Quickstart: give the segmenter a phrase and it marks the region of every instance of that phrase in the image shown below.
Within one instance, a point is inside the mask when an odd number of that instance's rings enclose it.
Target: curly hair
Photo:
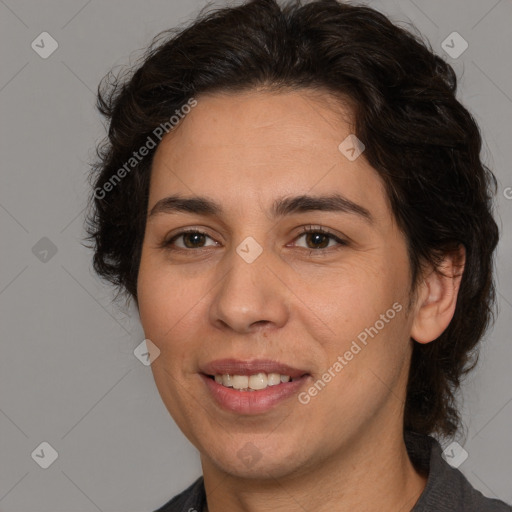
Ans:
[[[133,158],[134,150],[144,145],[157,126],[164,125],[187,101],[204,93],[235,93],[261,88],[275,91],[309,89],[324,91],[349,100],[355,116],[354,134],[366,144],[364,157],[383,179],[396,222],[406,238],[414,290],[425,262],[438,269],[442,257],[463,245],[467,254],[454,315],[447,329],[434,341],[423,345],[414,341],[404,413],[404,430],[450,436],[456,433],[461,423],[455,395],[464,376],[478,363],[477,345],[494,318],[495,292],[492,257],[500,235],[491,210],[497,183],[493,173],[480,161],[481,135],[474,118],[456,98],[457,79],[454,71],[422,38],[390,21],[386,16],[368,7],[345,4],[335,0],[315,0],[304,5],[298,0],[279,6],[276,0],[252,0],[235,7],[228,7],[201,14],[187,26],[163,32],[155,37],[139,62],[122,73],[106,75],[98,87],[98,109],[108,121],[108,136],[97,148],[98,159],[91,169],[92,194],[87,219],[87,239],[93,241],[95,271],[137,302],[137,278],[144,235],[152,158],[156,148],[126,170],[126,162]],[[112,178],[124,168],[122,183],[114,183]]]

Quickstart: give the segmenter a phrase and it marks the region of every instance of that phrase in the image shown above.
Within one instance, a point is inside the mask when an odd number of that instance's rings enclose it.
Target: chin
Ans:
[[[218,453],[214,453],[210,450],[204,455],[211,463],[223,472],[237,478],[258,479],[265,480],[270,478],[274,479],[286,477],[303,469],[306,461],[304,452],[299,453],[296,445],[286,449],[281,442],[279,451],[269,444],[265,445],[260,451],[251,441],[251,436],[247,436],[247,440],[242,441],[236,449],[228,452],[223,446]],[[261,447],[263,440],[259,443]]]

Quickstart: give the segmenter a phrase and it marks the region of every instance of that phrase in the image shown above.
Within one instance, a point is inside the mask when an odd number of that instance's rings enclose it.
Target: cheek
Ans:
[[[160,261],[156,261],[156,258],[145,257],[143,252],[138,278],[138,291],[139,313],[144,330],[148,338],[151,334],[156,339],[166,338],[167,334],[171,334],[174,325],[178,326],[179,322],[193,306],[194,299],[199,299],[194,283],[185,283],[176,272],[171,272],[169,268]]]
[[[376,264],[375,260],[360,258],[360,261],[354,260],[328,273],[324,276],[316,276],[318,279],[311,279],[305,295],[309,304],[317,304],[322,316],[336,327],[336,334],[357,335],[358,331],[373,324],[395,301],[400,299],[400,295],[398,295],[400,276],[390,274],[389,267]]]
[[[195,372],[194,357],[199,347],[204,347],[205,331],[205,323],[208,316],[208,291],[211,287],[204,278],[184,276],[178,271],[171,272],[168,267],[160,262],[143,262],[140,267],[138,282],[139,314],[145,336],[153,342],[160,350],[159,362],[164,364],[167,370],[180,379],[188,379]]]
[[[324,294],[315,293],[316,310],[330,327],[330,333],[321,341],[322,348],[325,352],[322,360],[326,371],[338,361],[343,368],[338,365],[333,371],[336,376],[331,390],[337,389],[336,393],[348,393],[355,401],[363,399],[366,392],[371,390],[372,386],[384,386],[383,382],[392,385],[399,376],[404,363],[407,359],[409,347],[407,331],[409,321],[406,317],[408,294],[407,267],[399,268],[383,263],[370,265],[369,260],[367,265],[352,265],[344,269],[339,269],[337,281],[325,280]],[[342,358],[341,364],[337,356]]]
[[[183,286],[162,264],[142,259],[138,279],[139,315],[146,338],[151,340],[159,349],[160,353],[151,366],[155,383],[162,399],[171,415],[185,429],[189,405],[187,401],[190,393],[183,394],[184,385],[188,390],[186,382],[195,374],[190,358],[194,351],[191,345],[194,335],[192,324],[193,315],[197,301],[190,294],[191,287]]]
[[[139,315],[146,336],[159,346],[159,341],[165,331],[164,328],[169,313],[172,309],[173,304],[170,302],[172,298],[171,293],[166,293],[155,267],[145,265],[142,260],[139,271],[137,292],[138,292]]]
[[[405,331],[406,320],[405,315],[405,304],[398,313],[391,303],[370,318],[365,315],[356,319],[345,316],[345,332],[328,347],[328,356],[323,374],[316,377],[326,383],[325,388],[321,382],[315,386],[322,391],[309,390],[313,394],[318,394],[316,407],[325,415],[324,422],[336,424],[345,413],[350,410],[350,419],[347,428],[368,423],[375,414],[387,403],[399,414],[406,377],[408,361],[410,357],[410,346]],[[379,317],[384,314],[387,323]]]

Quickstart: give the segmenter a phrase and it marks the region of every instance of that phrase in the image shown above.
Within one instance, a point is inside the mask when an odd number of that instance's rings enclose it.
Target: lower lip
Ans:
[[[300,379],[279,384],[275,386],[269,386],[265,389],[252,391],[241,391],[223,386],[204,374],[200,374],[207,387],[211,393],[214,399],[223,409],[241,414],[259,414],[270,410],[278,404],[294,395],[298,394],[299,389],[304,385],[308,377],[307,375],[300,378]]]

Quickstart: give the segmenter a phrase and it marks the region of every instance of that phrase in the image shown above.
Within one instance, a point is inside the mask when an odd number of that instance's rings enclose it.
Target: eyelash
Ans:
[[[303,236],[311,233],[324,235],[339,244],[339,247],[330,247],[313,249],[303,248],[302,249],[310,251],[310,254],[315,253],[319,255],[324,254],[326,251],[339,248],[348,245],[348,242],[340,238],[334,234],[320,227],[306,226],[301,233],[299,233],[295,239],[296,240]],[[175,251],[188,252],[196,250],[206,249],[208,247],[186,248],[177,247],[177,248],[173,247],[173,243],[179,238],[188,234],[197,234],[204,235],[209,238],[212,239],[207,233],[194,229],[182,231],[174,235],[169,239],[163,242],[160,247],[161,248],[171,251]]]

